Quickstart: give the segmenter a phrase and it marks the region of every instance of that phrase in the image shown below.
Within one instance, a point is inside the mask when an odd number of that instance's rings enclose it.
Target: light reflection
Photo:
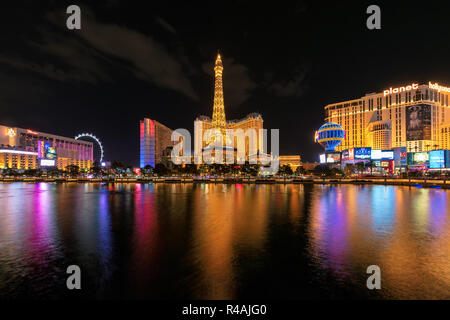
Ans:
[[[39,182],[35,186],[34,197],[30,228],[29,232],[30,236],[27,241],[29,259],[35,264],[46,268],[51,258],[52,250],[56,245],[57,237],[54,226],[54,215],[55,215],[52,196],[52,189],[54,186],[48,183]]]
[[[102,294],[102,286],[118,288],[114,293],[117,297],[187,297],[195,299],[233,299],[239,296],[250,277],[266,277],[269,281],[260,283],[261,287],[273,285],[279,278],[293,280],[285,286],[301,287],[299,273],[308,272],[321,289],[331,285],[358,290],[367,278],[365,271],[368,265],[380,265],[382,272],[382,298],[446,298],[450,289],[450,219],[449,214],[450,192],[434,189],[386,186],[359,186],[353,185],[325,186],[246,184],[57,184],[0,184],[0,264],[7,277],[0,273],[0,293],[20,290],[25,278],[46,288],[56,287],[55,272],[72,263],[81,264],[87,274],[96,280],[90,285]],[[308,264],[308,270],[296,267]],[[280,258],[282,262],[271,260]]]
[[[338,278],[346,281],[355,266],[363,273],[367,266],[375,264],[380,266],[383,276],[383,291],[386,298],[412,298],[444,296],[450,287],[449,266],[450,247],[449,242],[449,194],[440,190],[385,186],[375,186],[368,188],[342,185],[338,187],[326,186],[315,187],[317,193],[313,200],[311,213],[312,217],[309,229],[311,245],[311,255],[316,266],[334,274]],[[438,279],[444,286],[435,286]],[[345,198],[341,198],[341,193],[347,194]]]

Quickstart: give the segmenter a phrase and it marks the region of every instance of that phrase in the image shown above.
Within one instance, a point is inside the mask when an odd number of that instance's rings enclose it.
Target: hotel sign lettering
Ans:
[[[390,87],[390,88],[383,91],[384,96],[386,96],[390,94],[394,94],[408,91],[418,89],[419,84],[415,83],[406,86],[396,87],[397,88]],[[430,89],[433,89],[438,91],[439,92],[449,92],[450,94],[450,87],[440,86],[437,82],[433,84],[433,83],[429,81],[428,85]]]
[[[433,83],[429,82],[429,87],[430,89],[434,89],[438,91],[439,92],[443,91],[444,92],[450,92],[450,88],[449,87],[445,87],[440,85],[437,83],[431,84]]]
[[[416,83],[412,83],[411,85],[399,87],[394,88],[390,87],[390,88],[383,91],[384,95],[385,96],[386,96],[390,94],[404,92],[417,89],[418,88],[418,84]]]

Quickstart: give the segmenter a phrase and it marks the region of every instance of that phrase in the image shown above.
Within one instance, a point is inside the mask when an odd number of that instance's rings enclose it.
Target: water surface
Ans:
[[[444,190],[397,186],[228,184],[104,184],[12,183],[0,185],[0,298],[67,298],[74,297],[97,298],[208,299],[261,298],[318,299],[383,299],[450,298],[450,192]],[[82,273],[82,291],[66,290],[66,267],[72,264],[80,266]],[[366,286],[366,267],[378,264],[382,273],[382,290],[369,291]]]

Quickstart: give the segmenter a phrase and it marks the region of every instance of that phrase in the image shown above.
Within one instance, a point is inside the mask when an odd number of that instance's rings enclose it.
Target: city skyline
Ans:
[[[3,106],[0,115],[3,125],[25,128],[72,137],[82,132],[93,132],[105,144],[105,157],[109,160],[122,160],[138,167],[139,133],[135,123],[148,116],[174,129],[185,128],[193,132],[192,115],[209,114],[212,107],[213,83],[212,65],[218,50],[224,55],[224,93],[230,119],[252,112],[264,114],[264,128],[280,128],[280,154],[301,154],[303,161],[316,161],[321,148],[313,142],[313,132],[325,121],[324,106],[339,101],[360,97],[372,90],[379,91],[413,82],[420,83],[437,82],[445,86],[449,84],[448,63],[444,52],[405,45],[421,39],[425,43],[440,45],[439,34],[427,30],[440,30],[443,19],[433,3],[425,6],[421,12],[421,23],[427,25],[426,29],[408,18],[415,8],[401,4],[383,4],[383,29],[371,31],[365,27],[365,4],[342,5],[328,4],[319,10],[313,2],[291,2],[285,7],[272,9],[263,5],[257,8],[247,4],[234,3],[224,4],[219,11],[213,3],[194,9],[188,6],[172,11],[163,5],[153,6],[149,17],[134,8],[116,2],[94,5],[81,1],[82,27],[80,31],[70,31],[65,28],[65,7],[45,2],[29,5],[33,15],[25,13],[16,7],[11,7],[12,13],[1,17],[8,27],[1,31],[9,46],[0,54],[1,90],[0,102]],[[282,10],[284,14],[283,21],[276,17]],[[225,23],[233,15],[233,24]],[[258,14],[248,15],[253,9]],[[345,13],[346,21],[339,19]]]
[[[100,304],[102,315],[118,307],[130,315],[130,304],[139,304],[151,314],[168,318],[288,318],[304,314],[303,305],[319,312],[318,303],[332,310],[350,301],[450,299],[450,61],[445,41],[449,3],[425,2],[418,5],[406,0],[385,3],[296,0],[272,3],[239,0],[183,2],[134,2],[117,0],[39,1],[2,1],[0,67],[0,300],[8,306],[45,303],[56,300],[68,312],[74,304]]]

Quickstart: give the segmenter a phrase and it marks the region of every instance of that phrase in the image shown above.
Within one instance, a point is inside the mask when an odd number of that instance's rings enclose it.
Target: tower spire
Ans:
[[[215,74],[215,82],[214,97],[213,114],[212,121],[214,128],[222,129],[220,130],[223,131],[226,129],[226,122],[224,106],[223,85],[222,77],[223,69],[222,60],[219,51],[216,59],[214,68]]]

